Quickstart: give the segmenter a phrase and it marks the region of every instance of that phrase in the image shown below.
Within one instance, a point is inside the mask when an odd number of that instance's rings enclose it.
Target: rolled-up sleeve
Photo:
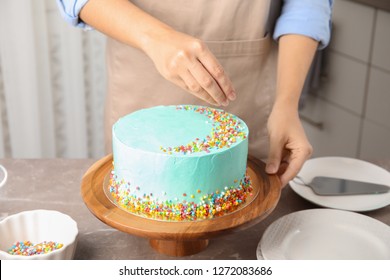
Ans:
[[[88,29],[91,28],[86,24],[79,18],[79,14],[81,10],[88,1],[89,0],[56,0],[61,14],[66,21],[72,25],[75,26]]]
[[[319,42],[320,42],[319,49],[325,48],[330,43],[331,23],[333,0],[284,0],[284,3],[281,14],[276,23],[273,39],[278,40],[280,36],[288,34],[298,34],[310,37]]]

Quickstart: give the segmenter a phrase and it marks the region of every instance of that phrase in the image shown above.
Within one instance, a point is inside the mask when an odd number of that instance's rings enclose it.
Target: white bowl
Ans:
[[[8,217],[0,222],[0,260],[13,260],[17,259],[28,260],[34,259],[45,260],[68,260],[73,258],[76,247],[78,232],[77,223],[69,216],[58,211],[44,210],[33,210],[19,213]],[[48,253],[30,256],[14,255],[7,253],[8,249],[11,248],[14,243],[20,241],[30,241],[35,244],[47,241],[62,243],[63,247]]]

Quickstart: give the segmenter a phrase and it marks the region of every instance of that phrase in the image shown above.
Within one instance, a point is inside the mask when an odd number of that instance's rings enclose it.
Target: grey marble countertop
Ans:
[[[8,181],[0,190],[0,220],[10,215],[23,211],[37,209],[57,210],[67,214],[77,221],[79,230],[79,239],[74,259],[113,259],[176,259],[158,253],[149,246],[148,240],[119,231],[108,226],[96,218],[85,205],[80,195],[81,179],[83,175],[95,161],[91,159],[0,159],[0,163],[8,169]],[[276,208],[266,219],[251,227],[210,240],[209,246],[203,251],[194,255],[184,257],[180,259],[256,259],[256,248],[266,228],[278,218],[295,211],[319,207],[298,196],[291,188],[285,187],[282,192],[280,200]],[[363,213],[390,225],[390,205],[384,208]],[[390,160],[375,160],[371,162],[390,170]]]

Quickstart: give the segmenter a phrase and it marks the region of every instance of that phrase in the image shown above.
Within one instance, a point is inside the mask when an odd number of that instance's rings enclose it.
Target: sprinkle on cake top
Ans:
[[[190,142],[179,146],[169,147],[160,147],[160,150],[171,155],[173,152],[185,154],[203,152],[210,153],[210,150],[215,149],[229,148],[232,144],[236,143],[238,139],[245,139],[247,135],[245,127],[237,117],[224,111],[202,106],[182,105],[175,108],[178,110],[193,111],[197,113],[205,115],[212,123],[213,128],[210,134],[203,139],[197,138]]]

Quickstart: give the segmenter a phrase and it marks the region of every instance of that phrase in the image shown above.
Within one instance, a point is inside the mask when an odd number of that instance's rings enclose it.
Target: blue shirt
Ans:
[[[321,43],[319,47],[321,49],[325,47],[329,44],[331,27],[331,20],[333,0],[283,0],[284,4],[282,9],[281,14],[276,23],[273,37],[276,41],[280,36],[288,34],[298,34],[310,37]],[[79,19],[79,13],[88,0],[56,0],[60,9],[62,16],[71,24],[83,28],[89,27]]]

